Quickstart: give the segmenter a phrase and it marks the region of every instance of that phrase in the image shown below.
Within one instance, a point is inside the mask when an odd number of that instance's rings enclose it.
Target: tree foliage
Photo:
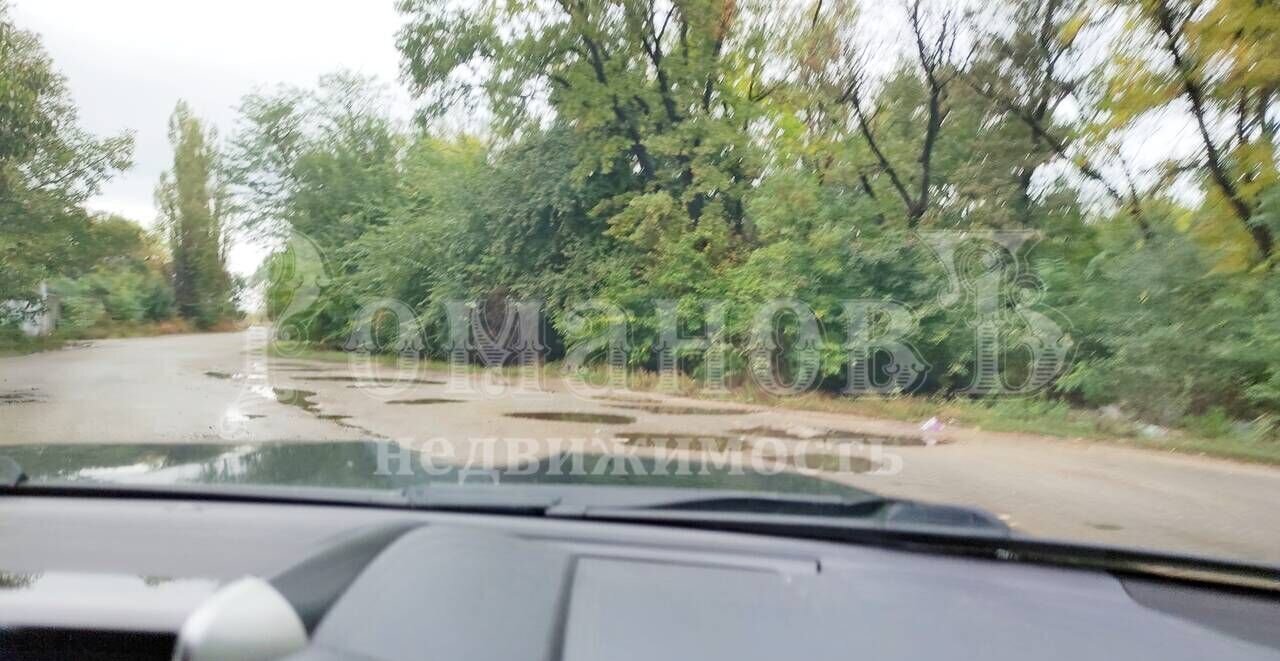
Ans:
[[[89,250],[90,217],[82,205],[111,174],[128,166],[132,147],[130,134],[100,140],[78,127],[77,114],[64,80],[56,70],[36,35],[15,26],[9,17],[7,3],[0,2],[0,265],[0,300],[33,300],[39,283],[61,273],[83,271],[89,264],[81,257]]]
[[[163,174],[156,190],[156,201],[161,214],[161,223],[167,233],[172,261],[174,297],[179,314],[203,327],[209,327],[233,315],[231,280],[225,269],[226,253],[229,238],[226,230],[229,200],[225,180],[221,172],[215,134],[193,115],[185,103],[179,102],[170,120],[169,139],[175,153],[172,169]]]

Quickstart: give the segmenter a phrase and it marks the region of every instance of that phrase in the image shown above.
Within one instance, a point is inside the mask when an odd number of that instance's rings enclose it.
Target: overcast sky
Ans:
[[[345,68],[393,82],[398,78],[399,56],[393,41],[401,22],[390,0],[12,0],[16,24],[39,33],[58,70],[67,77],[85,129],[102,136],[128,130],[136,132],[135,166],[108,183],[89,206],[96,210],[116,212],[150,226],[156,218],[152,194],[160,173],[171,164],[172,152],[167,140],[167,120],[179,98],[187,100],[201,117],[215,124],[224,136],[232,130],[239,98],[252,90],[281,83],[312,86],[321,74]],[[244,274],[255,267],[262,251],[248,245],[232,250],[231,269]]]

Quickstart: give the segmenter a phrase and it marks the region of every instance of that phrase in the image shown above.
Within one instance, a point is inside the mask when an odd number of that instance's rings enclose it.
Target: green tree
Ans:
[[[1195,212],[1181,219],[1179,223],[1220,254],[1219,267],[1239,269],[1272,262],[1275,250],[1273,228],[1256,218],[1263,194],[1280,181],[1277,171],[1277,86],[1280,82],[1280,10],[1275,3],[1246,0],[1220,0],[1210,3],[1193,0],[1106,0],[1099,9],[1119,11],[1125,27],[1107,66],[1109,93],[1100,101],[1106,112],[1099,131],[1123,131],[1158,112],[1187,112],[1193,125],[1198,149],[1188,160],[1168,164],[1173,176],[1189,173],[1204,192],[1204,201]]]
[[[368,266],[355,250],[357,241],[383,227],[411,183],[405,181],[401,162],[407,140],[390,117],[386,92],[378,81],[346,72],[323,76],[315,90],[283,88],[274,92],[245,96],[240,108],[240,125],[230,147],[229,179],[244,217],[243,230],[287,243],[296,237],[318,250],[335,279],[307,313],[310,339],[338,341],[358,307],[346,276],[354,276]],[[289,291],[272,291],[269,300],[290,300]],[[278,280],[287,290],[293,280]],[[284,308],[273,304],[272,311]]]
[[[229,242],[225,229],[228,204],[225,182],[220,171],[215,132],[206,128],[185,103],[179,102],[170,120],[169,138],[174,151],[174,162],[171,170],[163,174],[157,187],[156,199],[161,215],[161,221],[169,236],[176,304],[179,314],[207,328],[233,314],[230,279],[225,269],[226,250]]]
[[[81,258],[90,228],[90,218],[81,205],[115,172],[129,166],[133,140],[129,134],[100,140],[84,132],[77,124],[77,115],[64,79],[58,74],[36,35],[17,27],[9,17],[7,2],[0,1],[0,265],[0,300],[32,298],[39,282],[61,273],[81,271],[88,267]]]

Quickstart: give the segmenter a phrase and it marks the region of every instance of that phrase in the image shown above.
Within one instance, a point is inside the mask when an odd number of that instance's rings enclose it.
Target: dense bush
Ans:
[[[904,311],[910,362],[925,372],[902,388],[960,398],[1029,391],[1039,398],[1006,410],[1067,417],[1066,404],[1112,405],[1161,424],[1189,420],[1222,432],[1222,419],[1261,419],[1280,410],[1280,297],[1271,237],[1280,227],[1280,190],[1276,176],[1275,69],[1254,64],[1277,61],[1274,7],[1221,1],[1199,13],[1174,0],[988,2],[981,21],[962,21],[939,4],[907,3],[905,40],[877,51],[858,41],[860,2],[677,3],[661,16],[653,3],[615,0],[567,14],[555,3],[479,3],[482,9],[408,0],[400,40],[408,81],[423,106],[416,127],[398,126],[378,85],[349,75],[326,77],[318,88],[246,97],[231,162],[236,195],[254,229],[288,240],[270,265],[269,311],[291,338],[349,347],[362,306],[378,299],[402,302],[416,315],[421,337],[400,346],[442,357],[449,346],[445,304],[463,300],[496,313],[504,300],[543,303],[550,359],[600,333],[611,310],[585,320],[573,312],[584,301],[605,301],[627,315],[630,364],[655,368],[661,301],[675,304],[684,333],[704,333],[705,304],[724,303],[724,325],[710,340],[729,349],[725,362],[733,380],[747,378],[752,346],[776,340],[784,377],[802,376],[801,357],[817,355],[816,386],[840,390],[850,378],[849,301],[878,302]],[[1180,114],[1235,130],[1230,137],[1193,136],[1192,157],[1133,172],[1131,130],[1150,118]],[[761,337],[751,326],[757,309],[779,298],[800,300],[812,309],[821,332],[816,346],[800,346],[800,318],[783,314],[775,336]],[[484,139],[441,133],[433,118],[463,111],[488,120]],[[1183,67],[1167,66],[1167,44],[1189,43],[1197,58]],[[696,353],[682,367],[696,377],[707,369]],[[859,369],[886,356],[873,350],[852,363]],[[1153,38],[1170,28],[1179,40]]]

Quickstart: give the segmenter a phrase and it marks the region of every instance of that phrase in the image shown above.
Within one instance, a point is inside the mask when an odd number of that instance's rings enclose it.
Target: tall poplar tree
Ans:
[[[230,278],[225,269],[227,238],[224,231],[224,218],[227,210],[225,186],[219,174],[219,161],[215,133],[194,116],[185,102],[179,102],[170,120],[169,138],[175,154],[172,169],[162,175],[156,194],[162,222],[167,230],[173,259],[173,277],[176,303],[180,315],[207,329],[232,313]]]

